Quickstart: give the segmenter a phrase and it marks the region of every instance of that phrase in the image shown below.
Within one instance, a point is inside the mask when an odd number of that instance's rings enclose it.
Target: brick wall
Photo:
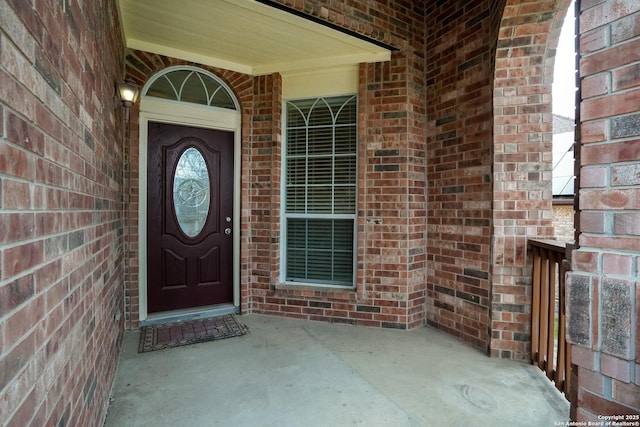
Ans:
[[[490,315],[491,173],[491,104],[492,46],[495,42],[495,31],[490,10],[497,5],[489,1],[471,1],[467,2],[453,2],[444,7],[430,1],[426,9],[427,46],[426,90],[428,127],[427,138],[428,204],[427,218],[428,224],[427,315],[428,323],[486,350],[489,345],[488,330]]]
[[[124,328],[129,329],[138,328],[139,310],[139,289],[138,285],[139,273],[139,258],[138,251],[139,247],[138,232],[139,187],[138,182],[139,154],[137,145],[133,146],[129,141],[138,141],[139,135],[138,109],[139,103],[130,108],[125,129],[125,140],[123,154],[123,186],[126,190],[122,194],[124,207],[123,212],[124,255],[123,259],[124,285]],[[133,80],[129,74],[126,78]]]
[[[527,360],[530,353],[531,262],[527,257],[526,244],[528,238],[551,238],[553,233],[551,196],[552,154],[552,115],[551,94],[554,58],[560,32],[570,1],[526,2],[507,0],[499,31],[495,68],[494,97],[494,168],[492,269],[493,273],[492,330],[491,354]]]
[[[282,109],[281,90],[281,79],[279,75],[272,75],[254,78],[253,104],[249,143],[243,148],[243,153],[247,153],[246,163],[249,193],[246,197],[247,203],[243,217],[243,227],[245,219],[251,236],[250,247],[241,249],[241,253],[247,253],[248,265],[248,282],[242,282],[243,294],[248,293],[248,307],[251,311],[262,312],[270,312],[280,303],[280,299],[274,297],[270,291],[272,284],[276,282],[279,274],[280,234],[280,194],[279,187],[281,171],[281,113]],[[291,312],[297,312],[294,307]]]
[[[360,325],[406,329],[423,324],[425,293],[425,178],[424,155],[425,110],[423,73],[424,68],[422,11],[399,3],[391,7],[378,4],[374,6],[364,2],[336,3],[319,6],[310,2],[298,2],[295,8],[361,33],[393,44],[399,48],[388,63],[362,65],[360,69],[359,110],[360,124],[358,226],[358,274],[356,292],[318,288],[306,289],[279,286],[279,221],[280,143],[280,119],[273,118],[271,161],[271,188],[260,188],[261,192],[272,191],[271,204],[262,203],[261,214],[252,216],[252,220],[264,223],[271,234],[256,242],[256,250],[266,255],[259,258],[265,270],[254,270],[250,301],[252,311],[267,314]],[[273,96],[274,111],[280,111],[279,91],[260,93],[260,97]],[[258,209],[261,199],[252,196],[251,209]],[[263,209],[270,209],[273,214],[265,213]],[[252,140],[259,130],[254,128]],[[255,164],[257,174],[261,168]]]
[[[399,81],[398,76],[408,76],[407,69],[421,66],[420,55],[398,54],[393,66],[363,66],[360,101],[362,116],[369,118],[362,122],[361,141],[371,141],[369,145],[361,143],[360,211],[367,214],[361,216],[359,231],[359,280],[357,292],[279,287],[280,186],[281,164],[281,81],[278,75],[253,77],[203,66],[224,79],[239,97],[243,109],[242,150],[242,192],[241,285],[242,311],[355,324],[401,328],[413,327],[423,323],[424,303],[424,153],[422,148],[424,127],[424,102],[417,94],[421,89],[419,77],[412,85],[408,80]],[[137,273],[138,159],[137,108],[132,109],[130,142],[127,148],[128,215],[126,219],[129,249],[126,271],[126,285],[127,327],[137,328],[139,315],[138,280]],[[127,56],[127,75],[141,86],[155,73],[170,65],[187,64],[183,61],[132,50]],[[381,156],[391,166],[381,167]],[[387,135],[393,129],[393,136]]]
[[[554,237],[555,239],[566,243],[570,243],[575,241],[574,217],[575,213],[573,205],[561,204],[553,204],[553,217]]]
[[[0,0],[0,418],[3,426],[102,425],[122,340],[122,320],[117,321],[116,314],[122,312],[123,248],[122,219],[123,110],[115,101],[115,85],[123,79],[123,48],[115,2],[98,0],[89,2],[59,1]]]
[[[640,319],[640,284],[638,277],[640,254],[640,132],[640,117],[638,110],[640,95],[640,2],[616,1],[583,1],[579,16],[581,93],[580,125],[581,145],[579,152],[580,223],[579,248],[573,255],[573,269],[567,283],[570,298],[568,310],[568,334],[573,346],[572,361],[575,365],[578,379],[572,402],[572,418],[581,421],[597,421],[597,415],[616,415],[640,412],[640,337],[638,330]]]

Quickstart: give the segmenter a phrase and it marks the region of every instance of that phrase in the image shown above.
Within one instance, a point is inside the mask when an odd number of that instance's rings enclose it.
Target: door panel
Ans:
[[[202,283],[212,283],[220,281],[220,268],[218,267],[220,263],[220,256],[218,248],[214,247],[209,250],[209,251],[199,258],[198,271],[200,276],[198,280]]]
[[[162,249],[162,256],[160,266],[163,272],[164,283],[162,287],[166,289],[171,288],[184,288],[186,283],[186,278],[183,274],[186,270],[186,259],[180,256],[171,250],[167,249]]]
[[[148,264],[147,283],[148,309],[149,313],[233,302],[233,242],[232,233],[225,233],[225,229],[233,226],[225,220],[233,217],[233,132],[223,131],[157,123],[149,123],[148,152],[148,183],[147,254]]]

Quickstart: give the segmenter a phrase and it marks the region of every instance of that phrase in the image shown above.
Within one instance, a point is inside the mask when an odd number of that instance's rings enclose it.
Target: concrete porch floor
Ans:
[[[447,335],[428,327],[407,331],[387,330],[312,322],[257,315],[244,315],[237,318],[250,328],[246,336],[141,354],[137,353],[139,332],[126,332],[105,427],[136,426],[348,426],[553,426],[555,422],[568,421],[569,404],[536,367],[527,364],[491,358]]]

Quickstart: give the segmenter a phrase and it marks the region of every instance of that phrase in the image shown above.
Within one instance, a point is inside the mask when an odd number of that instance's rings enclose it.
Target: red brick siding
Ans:
[[[572,418],[579,421],[596,420],[598,415],[614,415],[640,412],[640,368],[640,350],[638,330],[640,319],[640,283],[638,279],[638,228],[640,185],[639,173],[640,167],[640,117],[638,113],[638,99],[640,91],[640,25],[640,3],[616,0],[605,2],[583,2],[579,20],[581,92],[580,129],[581,138],[579,187],[580,229],[578,250],[574,252],[572,270],[568,280],[568,292],[573,296],[568,307],[568,331],[570,341],[574,344],[572,362],[578,366],[578,380],[572,405]],[[594,89],[593,83],[598,81],[598,90]]]
[[[428,240],[427,248],[428,276],[427,318],[429,323],[483,349],[487,349],[489,344],[488,329],[490,316],[491,190],[491,165],[492,117],[491,94],[492,47],[495,41],[491,10],[498,5],[488,1],[472,1],[461,3],[451,3],[442,8],[431,2],[426,9],[427,46],[426,93],[427,102]]]
[[[122,313],[123,249],[122,220],[123,109],[115,102],[115,85],[122,80],[123,61],[117,8],[113,2],[42,2],[11,0],[2,4],[0,95],[0,196],[0,414],[4,426],[76,425],[99,426],[103,423],[122,338],[122,321],[113,321],[117,313]]]
[[[279,213],[280,205],[281,147],[281,113],[282,109],[281,94],[281,79],[279,75],[258,77],[254,79],[253,102],[253,116],[249,131],[251,135],[249,143],[246,147],[247,157],[247,175],[249,191],[246,219],[251,238],[249,248],[241,248],[242,253],[248,252],[249,280],[240,285],[249,292],[248,303],[251,311],[260,312],[270,312],[275,303],[272,297],[271,286],[278,281],[280,254],[280,217]]]
[[[130,141],[139,141],[138,103],[130,109],[128,123],[125,130],[124,159],[123,173],[124,177],[124,188],[127,189],[123,194],[124,211],[123,216],[124,254],[123,266],[124,274],[124,286],[125,328],[129,329],[138,326],[139,312],[139,289],[137,285],[139,276],[139,257],[138,253],[139,245],[138,235],[139,183],[138,178],[139,159],[138,145],[133,146]]]
[[[553,215],[554,237],[557,240],[568,243],[575,242],[574,218],[575,214],[573,205],[558,204],[553,206]]]
[[[411,70],[421,70],[423,60],[420,55],[410,55],[400,52],[393,55],[391,63],[361,65],[359,102],[360,114],[359,182],[358,257],[358,275],[356,292],[318,288],[306,289],[278,286],[280,266],[279,253],[279,196],[281,143],[280,139],[280,119],[273,120],[273,147],[271,162],[265,165],[263,187],[270,181],[272,186],[260,190],[265,191],[263,209],[270,209],[271,214],[260,211],[260,215],[252,216],[256,228],[266,227],[271,233],[255,243],[265,255],[256,257],[262,264],[272,269],[254,270],[258,280],[251,281],[251,310],[255,312],[308,319],[371,326],[407,329],[423,323],[424,303],[424,197],[425,191],[423,158],[424,102],[418,95],[421,90],[421,78],[410,84]],[[281,105],[279,90],[268,94],[273,97],[274,111],[280,111]],[[251,201],[251,208],[260,204],[260,199],[254,197]],[[255,175],[260,173],[260,166],[253,163]],[[253,128],[254,136],[261,131]],[[270,199],[267,190],[274,193]],[[256,96],[255,103],[262,102]]]
[[[422,49],[424,30],[424,7],[422,2],[397,0],[388,2],[379,1],[353,0],[339,2],[323,0],[274,0],[292,9],[312,16],[342,28],[399,48],[410,46],[422,56]]]
[[[493,236],[492,273],[493,285],[491,354],[527,360],[530,352],[530,334],[531,262],[527,257],[526,244],[528,238],[549,238],[553,236],[551,196],[551,160],[552,138],[551,93],[554,58],[561,27],[569,5],[569,0],[527,3],[507,0],[499,32],[496,56],[493,102],[494,106],[493,197]]]

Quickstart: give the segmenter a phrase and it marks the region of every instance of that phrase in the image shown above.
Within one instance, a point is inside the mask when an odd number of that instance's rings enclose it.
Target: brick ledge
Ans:
[[[308,291],[328,293],[356,293],[356,288],[349,288],[335,287],[319,285],[308,285],[284,283],[280,283],[273,286],[276,291],[280,290],[291,291]]]

